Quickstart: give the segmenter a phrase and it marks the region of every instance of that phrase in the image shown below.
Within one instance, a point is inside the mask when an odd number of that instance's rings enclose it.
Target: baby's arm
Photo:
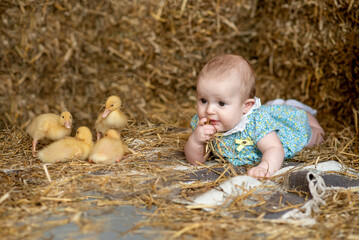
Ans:
[[[207,120],[206,118],[202,118],[198,123],[198,124],[194,131],[190,136],[184,148],[186,159],[188,162],[194,165],[197,165],[206,161],[205,156],[205,149],[206,141],[210,140],[212,136],[216,133],[216,130],[214,126],[210,125],[204,125]]]
[[[273,131],[268,134],[258,141],[257,144],[258,149],[262,152],[262,157],[261,162],[259,165],[248,170],[248,175],[255,177],[271,177],[276,171],[280,169],[284,159],[284,151],[283,146],[277,134]]]

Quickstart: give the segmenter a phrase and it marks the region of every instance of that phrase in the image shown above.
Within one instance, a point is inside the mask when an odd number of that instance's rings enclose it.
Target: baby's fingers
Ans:
[[[201,118],[199,121],[199,125],[202,126],[206,125],[208,120],[207,118]]]
[[[255,178],[259,178],[270,177],[270,173],[265,169],[257,167],[254,167],[249,170],[248,170],[247,174],[250,176],[251,176]]]
[[[211,125],[205,125],[204,128],[205,135],[206,134],[213,136],[216,132],[216,129]]]
[[[194,136],[195,138],[198,143],[202,143],[202,144],[207,141],[210,140],[215,133],[215,131],[211,128],[209,128],[213,126],[207,125],[203,126],[197,126],[196,131],[195,129]]]

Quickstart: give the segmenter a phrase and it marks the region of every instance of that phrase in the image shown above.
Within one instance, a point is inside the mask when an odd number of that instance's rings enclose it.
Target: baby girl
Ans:
[[[314,116],[316,111],[306,105],[295,100],[276,100],[267,105],[261,105],[260,99],[255,96],[255,82],[254,71],[248,62],[242,56],[226,54],[212,58],[202,69],[197,80],[197,113],[192,119],[191,124],[193,131],[185,146],[185,154],[188,162],[195,165],[203,163],[207,160],[205,150],[207,142],[213,139],[215,133],[219,140],[213,145],[217,154],[235,165],[251,164],[256,165],[248,170],[248,175],[255,177],[270,177],[280,168],[285,158],[291,158],[305,147],[312,147],[323,142],[324,131]]]

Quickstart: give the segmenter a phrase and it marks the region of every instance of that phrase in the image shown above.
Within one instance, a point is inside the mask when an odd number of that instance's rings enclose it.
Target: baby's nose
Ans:
[[[207,107],[206,112],[208,114],[214,114],[214,106],[211,104],[210,103]]]

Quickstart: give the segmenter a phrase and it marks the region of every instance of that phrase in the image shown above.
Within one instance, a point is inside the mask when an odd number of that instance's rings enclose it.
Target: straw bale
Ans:
[[[323,1],[317,4],[311,1],[261,2],[247,0],[234,3],[227,1],[216,4],[204,1],[191,2],[121,1],[104,1],[100,3],[89,1],[62,1],[58,2],[36,1],[2,2],[1,41],[1,88],[3,120],[21,126],[36,114],[48,111],[60,111],[65,107],[74,113],[75,119],[89,124],[108,94],[119,93],[124,98],[125,108],[137,119],[148,115],[156,117],[169,110],[168,104],[175,105],[172,116],[165,119],[185,124],[188,116],[179,109],[193,108],[195,80],[200,68],[208,58],[220,53],[227,52],[242,54],[254,65],[258,80],[257,89],[264,101],[276,97],[300,99],[318,109],[326,125],[332,126],[334,121],[344,122],[348,125],[354,125],[353,111],[358,111],[357,57],[358,51],[356,44],[358,37],[357,23],[358,3],[354,1]]]
[[[359,171],[359,135],[358,32],[359,2],[354,0],[318,1],[301,0],[281,1],[266,0],[214,1],[194,1],[108,0],[100,1],[82,0],[38,1],[30,0],[8,1],[0,1],[0,183],[0,233],[10,239],[30,239],[41,235],[40,231],[74,222],[83,232],[100,227],[86,219],[82,213],[95,208],[110,212],[112,206],[129,204],[145,208],[156,207],[155,213],[148,213],[148,220],[137,224],[133,230],[140,226],[152,226],[157,236],[180,238],[209,239],[221,237],[231,239],[276,238],[280,239],[309,238],[341,238],[354,239],[359,236],[358,202],[358,190],[338,190],[328,197],[320,212],[314,216],[318,225],[303,227],[282,221],[263,219],[261,214],[246,206],[238,199],[228,208],[210,213],[172,203],[172,199],[179,196],[186,198],[206,191],[244,170],[229,167],[218,159],[198,168],[189,166],[185,161],[182,147],[190,133],[189,126],[190,118],[195,112],[195,83],[199,70],[209,58],[221,53],[241,54],[253,64],[257,78],[257,93],[263,102],[275,98],[296,98],[318,109],[318,118],[327,132],[325,144],[317,148],[304,150],[291,160],[303,164],[334,160]],[[65,108],[74,115],[74,128],[85,125],[91,128],[107,97],[114,94],[119,95],[123,101],[123,110],[130,118],[130,125],[123,132],[123,140],[132,151],[122,162],[110,165],[98,165],[77,161],[61,164],[43,164],[31,155],[31,140],[23,130],[34,116],[47,112],[61,113]],[[225,215],[225,211],[255,213],[256,217]],[[51,215],[66,216],[65,220],[44,223]],[[192,179],[200,174],[206,176],[205,180]],[[40,142],[39,149],[45,146],[47,142]]]

